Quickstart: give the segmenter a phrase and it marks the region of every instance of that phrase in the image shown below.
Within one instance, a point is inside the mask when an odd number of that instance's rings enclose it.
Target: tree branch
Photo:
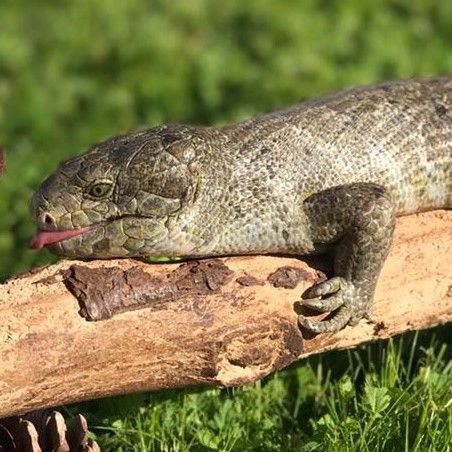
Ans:
[[[120,393],[197,385],[226,386],[244,384],[261,378],[303,357],[333,349],[349,348],[368,341],[385,338],[409,330],[426,328],[452,320],[452,268],[450,260],[452,253],[452,211],[435,211],[398,219],[394,244],[377,288],[373,323],[363,321],[338,333],[303,337],[297,325],[298,299],[303,291],[322,276],[326,261],[313,261],[317,270],[298,259],[265,256],[212,259],[179,264],[151,265],[135,260],[94,261],[90,262],[66,261],[17,277],[0,286],[0,417],[45,407]]]

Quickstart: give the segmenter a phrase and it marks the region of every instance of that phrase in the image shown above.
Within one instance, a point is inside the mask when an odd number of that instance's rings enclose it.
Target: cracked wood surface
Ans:
[[[16,277],[0,286],[0,417],[55,405],[121,393],[198,385],[221,386],[241,385],[261,378],[303,357],[333,349],[350,348],[365,342],[389,337],[406,331],[430,327],[452,321],[452,212],[439,210],[398,219],[394,243],[377,287],[373,323],[362,321],[355,327],[349,327],[335,334],[305,335],[297,326],[297,314],[302,311],[297,302],[302,292],[324,275],[328,268],[323,259],[302,260],[272,256],[232,257],[171,264],[150,265],[136,260],[83,261],[66,261]]]

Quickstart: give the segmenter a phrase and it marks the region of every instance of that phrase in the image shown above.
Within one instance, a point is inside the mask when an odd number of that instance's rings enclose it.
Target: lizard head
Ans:
[[[33,196],[31,209],[38,231],[31,243],[31,248],[38,249],[46,246],[54,253],[73,257],[96,258],[149,255],[165,255],[165,244],[169,236],[168,220],[182,210],[195,191],[197,182],[196,171],[196,138],[189,132],[193,129],[183,126],[163,126],[109,139],[92,147],[83,155],[62,163],[56,171],[42,183]]]

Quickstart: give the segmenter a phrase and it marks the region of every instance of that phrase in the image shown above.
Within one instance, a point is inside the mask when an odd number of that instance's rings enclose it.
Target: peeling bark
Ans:
[[[450,263],[452,252],[452,211],[435,211],[398,219],[394,243],[377,288],[373,322],[363,321],[336,334],[309,335],[299,329],[297,322],[300,294],[329,271],[324,259],[299,260],[294,258],[263,256],[210,259],[173,264],[153,265],[130,259],[85,262],[66,261],[16,277],[0,286],[0,417],[81,400],[128,392],[199,385],[220,386],[241,385],[261,378],[303,357],[333,349],[349,348],[368,341],[386,338],[405,331],[430,327],[452,320],[452,269]]]

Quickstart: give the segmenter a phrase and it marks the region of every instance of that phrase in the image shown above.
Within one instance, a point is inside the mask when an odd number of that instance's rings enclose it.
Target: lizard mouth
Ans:
[[[80,235],[91,230],[93,226],[87,226],[82,228],[65,230],[48,231],[38,230],[38,231],[32,240],[29,246],[32,249],[39,250],[46,246],[66,240]]]

